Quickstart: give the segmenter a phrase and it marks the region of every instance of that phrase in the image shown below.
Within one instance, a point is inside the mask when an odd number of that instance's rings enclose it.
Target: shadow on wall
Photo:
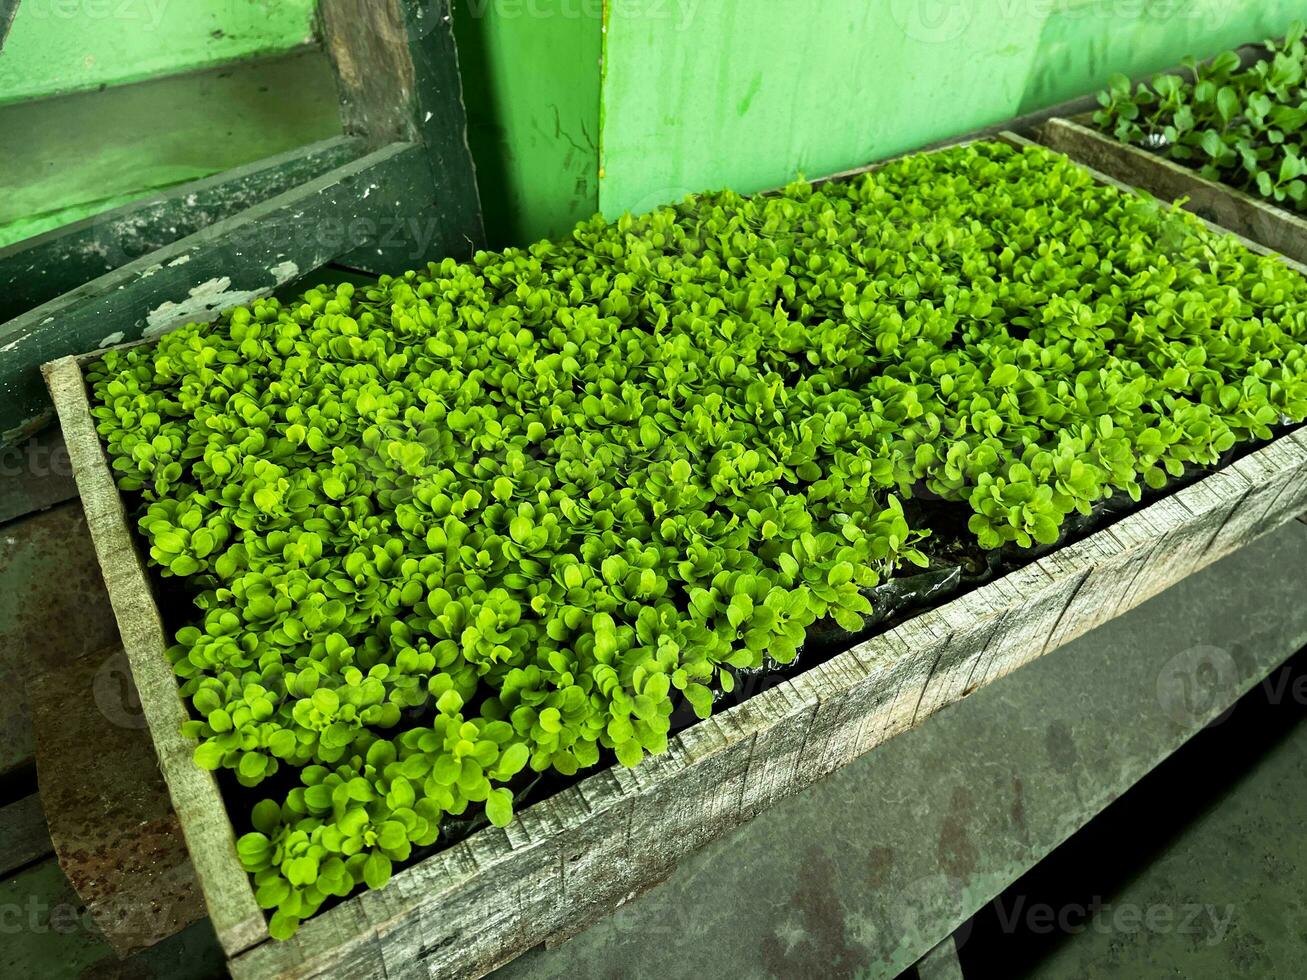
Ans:
[[[469,144],[474,160],[488,242],[494,248],[506,241],[516,240],[512,209],[509,205],[511,148],[506,129],[498,122],[495,110],[498,92],[492,68],[487,19],[474,14],[466,1],[455,3],[455,32],[467,119]]]
[[[603,5],[597,0],[455,0],[455,29],[469,130],[469,143],[476,166],[488,240],[492,246],[523,245],[544,237],[560,237],[598,210],[600,90],[602,85]]]

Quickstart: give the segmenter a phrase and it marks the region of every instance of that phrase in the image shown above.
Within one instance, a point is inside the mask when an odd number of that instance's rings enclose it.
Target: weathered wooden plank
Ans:
[[[287,191],[365,154],[365,143],[358,138],[338,137],[300,148],[159,193],[0,249],[0,324],[79,286],[218,221]]]
[[[35,792],[24,798],[0,807],[0,865],[0,877],[7,876],[14,871],[51,853],[52,846],[40,797]]]
[[[1083,116],[1079,119],[1054,118],[1040,125],[1035,132],[1036,138],[1042,143],[1117,179],[1142,189],[1167,202],[1188,198],[1183,207],[1203,218],[1300,262],[1307,262],[1307,219],[1264,199],[1202,177],[1195,171],[1165,157],[1116,140],[1091,128]]]
[[[235,852],[235,835],[212,774],[193,764],[194,741],[181,735],[181,723],[189,716],[166,655],[167,636],[127,524],[126,515],[94,427],[81,371],[72,357],[48,364],[44,372],[60,411],[60,420],[81,495],[86,518],[154,745],[217,936],[229,956],[267,938],[266,922]]]
[[[1300,602],[1302,574],[1307,568],[1307,532],[1288,525],[1176,586],[1164,595],[931,719],[921,730],[888,743],[679,863],[671,878],[554,951],[530,950],[494,980],[563,980],[592,974],[599,963],[605,976],[801,977],[823,968],[837,976],[894,977],[1038,862],[1307,642],[1307,606]],[[1223,648],[1218,669],[1200,669],[1215,648]],[[840,922],[857,923],[841,935]]]
[[[467,126],[449,0],[322,0],[318,9],[320,35],[337,72],[345,130],[379,146],[395,141],[410,141],[422,146],[430,184],[422,210],[429,210],[434,231],[416,231],[402,226],[395,234],[408,234],[404,246],[410,255],[465,257],[485,243],[475,171],[467,140]],[[362,248],[341,260],[349,266],[380,273],[399,271],[390,257]],[[420,209],[412,204],[398,214],[410,215]]]
[[[745,765],[745,780],[741,792],[740,808],[742,817],[746,819],[770,806],[786,794],[788,786],[793,779],[818,707],[815,703],[803,701],[799,693],[787,684],[771,689],[768,701],[756,698],[743,702],[730,713],[729,724],[735,729],[734,740],[743,741],[762,724],[767,711],[777,711],[779,722],[771,729],[765,747],[755,743],[749,746]]]
[[[133,261],[0,326],[0,442],[14,442],[48,422],[52,411],[39,376],[39,365],[54,358],[158,333],[191,320],[201,320],[266,294],[340,256],[364,248],[379,248],[387,255],[397,246],[390,236],[399,234],[386,209],[402,216],[396,202],[427,200],[429,178],[423,153],[411,144],[392,144]]]
[[[5,42],[20,0],[0,0],[0,48],[3,48]]]

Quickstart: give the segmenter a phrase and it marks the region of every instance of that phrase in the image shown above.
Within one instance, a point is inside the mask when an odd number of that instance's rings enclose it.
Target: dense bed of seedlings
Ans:
[[[1175,74],[1161,74],[1133,89],[1127,76],[1116,74],[1098,97],[1101,108],[1093,117],[1096,124],[1119,139],[1159,153],[1198,169],[1202,176],[1226,183],[1307,214],[1307,52],[1303,24],[1295,24],[1282,42],[1267,41],[1268,58],[1242,70],[1239,55],[1228,51],[1207,62],[1185,61],[1194,77],[1192,81]]]
[[[986,549],[1053,543],[1068,520],[1111,495],[1133,497],[1307,412],[1307,284],[1282,265],[1210,233],[1191,216],[1103,187],[1055,153],[983,143],[901,160],[849,183],[792,186],[777,196],[704,195],[638,218],[582,223],[569,240],[448,262],[362,288],[314,289],[290,304],[268,299],[163,337],[157,345],[109,353],[89,371],[99,429],[160,574],[183,578],[200,613],[170,653],[194,711],[197,763],[267,792],[238,848],[280,938],[331,897],[385,884],[393,865],[439,837],[442,817],[480,809],[501,826],[532,772],[574,773],[613,757],[628,767],[666,748],[674,699],[684,697],[702,717],[740,671],[792,660],[813,625],[829,619],[854,632],[872,610],[866,592],[907,564],[922,564],[931,527],[910,526],[901,500],[925,497],[969,504],[969,533]]]

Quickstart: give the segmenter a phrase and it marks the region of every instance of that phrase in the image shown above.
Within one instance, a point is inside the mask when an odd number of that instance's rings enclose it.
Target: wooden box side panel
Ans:
[[[505,830],[491,829],[398,875],[390,888],[362,895],[305,924],[291,942],[263,944],[230,964],[237,979],[331,975],[362,977],[470,977],[482,975],[547,937],[574,933],[670,873],[685,855],[970,693],[1133,607],[1307,509],[1307,436],[1300,430],[1094,535],[919,617],[677,736],[670,753],[632,770],[607,770],[525,811]]]
[[[180,733],[188,713],[166,653],[167,638],[112,475],[91,416],[84,378],[75,358],[69,357],[47,364],[44,373],[57,410],[89,528],[152,739],[218,937],[229,957],[267,938],[266,919],[254,899],[249,880],[236,855],[234,833],[214,777],[193,763],[194,742]]]
[[[1074,120],[1055,118],[1039,126],[1035,134],[1041,143],[1113,177],[1142,189],[1167,202],[1188,198],[1185,208],[1223,228],[1260,243],[1297,262],[1307,262],[1307,219],[1240,190],[1204,178],[1191,169],[1164,157],[1118,141]]]

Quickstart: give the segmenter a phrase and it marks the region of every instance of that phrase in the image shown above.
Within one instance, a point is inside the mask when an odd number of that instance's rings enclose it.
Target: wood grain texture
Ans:
[[[1187,198],[1184,208],[1203,218],[1299,262],[1307,262],[1307,220],[1264,199],[1202,177],[1195,171],[1165,157],[1116,140],[1091,128],[1086,117],[1075,119],[1054,118],[1043,123],[1034,131],[1038,141],[1119,180],[1127,182],[1167,202]]]
[[[394,141],[412,142],[422,147],[429,181],[424,198],[408,202],[405,213],[431,210],[440,236],[414,236],[410,250],[424,260],[448,255],[464,259],[485,243],[475,169],[468,144],[466,116],[449,0],[320,0],[318,15],[323,44],[336,70],[344,129],[378,147]],[[380,273],[397,271],[383,257],[361,250],[341,260],[352,267]]]
[[[304,923],[292,941],[260,943],[234,957],[228,965],[237,980],[323,976],[376,977],[477,977],[543,940],[558,942],[668,875],[683,856],[969,694],[1116,616],[1307,509],[1307,438],[1300,429],[1228,467],[1036,562],[917,617],[677,735],[668,752],[633,769],[604,770],[522,812],[504,829],[491,828],[396,875],[387,888],[361,894]],[[63,361],[63,384],[55,386],[61,417],[85,412],[86,394],[77,375],[78,402],[64,406],[76,362]],[[69,439],[69,449],[112,488],[100,447]],[[141,683],[142,699],[179,700],[169,671],[166,685]],[[127,593],[152,606],[140,561],[133,552],[129,571],[140,578]],[[146,713],[156,737],[172,719],[159,710]],[[211,909],[224,908],[230,896],[216,896],[202,877]],[[161,637],[148,670],[166,671]],[[1002,135],[1014,145],[1030,145],[1018,136]]]
[[[56,404],[89,528],[159,762],[219,940],[229,957],[267,938],[266,922],[235,852],[235,836],[213,775],[193,764],[194,741],[181,735],[181,724],[189,716],[166,653],[167,638],[126,517],[126,513],[94,427],[82,372],[71,356],[46,365],[44,373]]]

